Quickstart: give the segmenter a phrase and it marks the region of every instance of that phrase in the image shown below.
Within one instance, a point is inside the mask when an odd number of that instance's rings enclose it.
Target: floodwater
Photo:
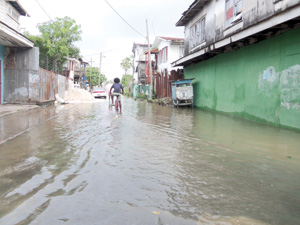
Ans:
[[[54,224],[147,225],[250,224],[300,224],[300,132],[272,127],[195,109],[166,107],[124,98],[123,105],[123,116],[116,116],[114,110],[108,110],[108,101],[102,100],[92,103],[69,104],[30,111],[0,118],[0,225],[19,224],[52,225]]]

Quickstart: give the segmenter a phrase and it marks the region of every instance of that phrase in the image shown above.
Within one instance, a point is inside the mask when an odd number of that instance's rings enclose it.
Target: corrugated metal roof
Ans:
[[[184,38],[179,38],[169,37],[165,37],[159,36],[157,37],[165,40],[176,41],[184,41]]]
[[[158,36],[157,36],[154,41],[152,45],[152,49],[154,49],[158,48],[158,47],[162,41],[170,41],[172,43],[184,43],[184,38],[167,37]]]
[[[185,12],[183,12],[182,16],[178,22],[177,21],[176,26],[185,26],[186,23],[190,21],[190,19],[192,19],[207,3],[211,1],[212,0],[195,0]]]

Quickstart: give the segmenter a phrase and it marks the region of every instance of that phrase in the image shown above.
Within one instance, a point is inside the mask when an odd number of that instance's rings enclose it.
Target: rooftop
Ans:
[[[176,24],[176,26],[185,26],[185,24],[199,12],[207,3],[208,2],[212,1],[210,0],[195,0],[190,6],[188,9],[189,10],[184,11],[181,18],[180,19]]]

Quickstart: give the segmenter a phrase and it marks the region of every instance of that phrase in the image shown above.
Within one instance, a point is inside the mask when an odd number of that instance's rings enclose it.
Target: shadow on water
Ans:
[[[0,224],[165,224],[299,224],[300,167],[299,132],[286,130],[253,123],[195,109],[165,107],[124,98],[123,116],[117,116],[105,100],[94,103],[87,103],[48,108],[33,112],[22,118],[7,117],[7,121],[2,121],[1,140],[7,140],[0,145]],[[9,124],[14,124],[9,130]]]

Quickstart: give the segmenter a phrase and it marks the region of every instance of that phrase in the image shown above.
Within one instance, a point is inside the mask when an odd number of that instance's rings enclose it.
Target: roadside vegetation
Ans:
[[[86,73],[87,80],[89,81],[89,85],[92,87],[95,86],[99,86],[99,68],[97,67],[88,67]],[[107,81],[107,77],[103,74],[101,74],[100,77],[100,86],[102,87],[105,82]]]
[[[24,35],[34,41],[34,45],[40,49],[40,67],[47,69],[54,71],[62,71],[63,66],[67,62],[67,58],[74,58],[78,59],[80,56],[80,48],[76,47],[74,43],[81,40],[81,26],[76,24],[75,20],[69,17],[62,18],[57,18],[53,21],[49,21],[38,25],[38,29],[41,35],[32,35],[28,32]]]
[[[125,72],[123,76],[122,77],[121,82],[124,88],[124,95],[130,97],[134,96],[133,95],[132,88],[134,82],[133,77],[133,75],[129,74],[128,75],[128,71],[133,67],[133,55],[129,56],[131,57],[127,57],[121,61],[120,65],[124,71]]]

